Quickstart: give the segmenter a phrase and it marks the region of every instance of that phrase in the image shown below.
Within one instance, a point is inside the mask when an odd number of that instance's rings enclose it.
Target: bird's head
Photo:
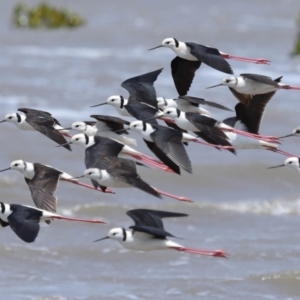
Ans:
[[[175,119],[179,116],[178,112],[181,112],[178,109],[174,108],[168,108],[164,110],[163,113],[164,117],[166,117],[174,120]]]
[[[122,241],[123,241],[124,237],[124,232],[123,228],[115,228],[111,229],[108,233],[108,237],[115,240]]]
[[[120,107],[122,103],[122,99],[123,97],[119,95],[113,95],[115,96],[110,96],[106,101],[106,103],[112,105],[112,106],[116,106]]]
[[[167,38],[162,41],[162,46],[173,49],[173,48],[177,48],[179,43],[175,38]]]
[[[25,162],[22,160],[16,160],[12,162],[10,166],[11,169],[14,170],[20,171],[21,173],[25,171],[27,166],[26,167],[26,162]]]
[[[300,127],[298,127],[293,130],[293,135],[296,136],[300,137]]]
[[[88,178],[95,179],[101,179],[102,177],[102,171],[100,169],[96,168],[89,168],[84,171],[84,176]]]
[[[84,147],[89,146],[90,142],[90,136],[89,138],[86,134],[82,133],[79,133],[81,134],[77,134],[73,136],[72,135],[71,142],[69,143],[74,144],[76,144]]]
[[[144,122],[139,120],[138,121],[134,121],[130,123],[129,128],[135,131],[136,131],[140,132],[144,130]]]
[[[19,123],[21,120],[21,118],[19,114],[17,113],[11,113],[6,115],[4,120],[0,122],[11,122],[15,124]]]
[[[227,76],[229,77],[225,77],[222,81],[222,83],[208,87],[206,88],[208,89],[220,86],[227,86],[233,88],[237,85],[237,78],[233,76]]]
[[[77,131],[80,132],[84,132],[86,130],[87,126],[88,125],[84,122],[74,122],[71,126],[72,129]]]
[[[297,157],[290,157],[286,159],[284,163],[285,166],[295,169],[299,169],[299,158]]]

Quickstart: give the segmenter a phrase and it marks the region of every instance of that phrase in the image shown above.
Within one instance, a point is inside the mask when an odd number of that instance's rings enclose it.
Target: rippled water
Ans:
[[[196,203],[181,203],[167,199],[160,200],[135,190],[119,190],[116,195],[104,195],[65,183],[61,183],[57,192],[60,213],[85,218],[103,217],[110,225],[89,225],[56,221],[50,226],[43,226],[35,243],[28,245],[19,240],[10,229],[1,229],[0,262],[0,299],[164,299],[300,299],[300,245],[299,241],[300,213],[300,179],[296,172],[286,169],[266,170],[268,166],[282,164],[284,156],[266,151],[252,150],[239,151],[237,156],[198,145],[189,145],[188,152],[193,163],[194,174],[178,176],[146,168],[140,169],[141,176],[149,183],[164,190],[191,197]],[[11,10],[16,1],[1,1],[0,14],[0,99],[2,117],[20,107],[30,107],[49,111],[67,127],[74,121],[88,119],[91,114],[100,113],[117,114],[113,107],[89,108],[89,106],[102,102],[112,94],[128,94],[120,85],[125,79],[163,67],[165,68],[155,84],[158,95],[169,97],[176,96],[170,73],[169,63],[174,56],[168,48],[150,52],[146,50],[159,44],[163,38],[173,36],[184,41],[193,41],[218,47],[221,51],[244,56],[269,58],[273,63],[269,66],[256,65],[230,61],[235,73],[252,72],[278,77],[284,74],[284,82],[299,86],[299,58],[289,58],[296,33],[295,20],[300,8],[300,1],[244,1],[117,1],[50,1],[59,6],[70,5],[87,19],[87,26],[76,30],[15,30],[10,22]],[[93,240],[105,236],[109,228],[116,226],[129,226],[133,223],[124,212],[137,207],[171,210],[189,214],[188,218],[165,220],[167,230],[184,239],[183,243],[192,247],[225,249],[229,254],[229,259],[206,258],[169,251],[141,253],[124,250],[117,242],[109,241],[93,244]],[[18,131],[12,124],[1,124],[1,145],[0,168],[7,168],[12,160],[20,159],[52,165],[78,176],[84,171],[83,150],[74,145],[72,153],[56,147],[53,142],[36,133]],[[295,91],[279,91],[269,104],[261,130],[262,134],[285,135],[299,124],[299,93]],[[203,65],[197,74],[190,94],[233,107],[236,102],[226,87],[207,91],[205,87],[218,83],[225,75]],[[31,204],[30,193],[21,175],[16,172],[5,172],[0,175],[1,202]],[[298,154],[300,141],[297,137],[283,142],[282,149]],[[230,113],[213,110],[216,119],[229,117]],[[139,137],[137,148],[149,154]]]

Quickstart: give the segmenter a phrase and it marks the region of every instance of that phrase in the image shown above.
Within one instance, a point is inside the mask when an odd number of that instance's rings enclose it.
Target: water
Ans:
[[[194,174],[172,175],[149,169],[140,169],[141,177],[158,188],[195,199],[195,204],[181,203],[166,198],[160,200],[136,190],[119,190],[116,195],[105,195],[62,182],[57,192],[60,213],[85,218],[102,218],[109,222],[109,226],[56,221],[50,226],[43,225],[35,243],[28,245],[19,240],[10,229],[1,229],[0,264],[0,292],[3,299],[133,299],[300,299],[300,250],[299,237],[300,215],[299,178],[294,171],[286,169],[266,170],[268,166],[282,164],[284,156],[266,151],[252,150],[239,151],[237,156],[198,145],[189,145],[188,152],[193,163]],[[96,1],[50,1],[59,6],[69,5],[89,21],[85,27],[75,30],[15,30],[10,22],[10,13],[16,1],[1,1],[0,16],[0,97],[2,117],[20,107],[27,107],[48,110],[67,127],[74,121],[89,119],[89,114],[117,114],[113,107],[89,108],[89,106],[105,101],[112,94],[128,94],[120,85],[125,79],[163,67],[165,68],[156,83],[157,94],[168,97],[176,96],[170,73],[169,63],[174,56],[169,49],[146,50],[159,44],[163,38],[173,36],[184,41],[192,41],[215,46],[228,53],[252,57],[262,57],[272,60],[271,66],[257,65],[229,61],[236,73],[251,72],[269,75],[274,78],[284,75],[283,82],[299,86],[299,58],[289,58],[296,33],[295,20],[300,8],[299,1],[244,1],[134,1],[128,2]],[[142,253],[124,250],[116,241],[91,242],[106,235],[109,228],[116,226],[128,227],[133,223],[124,212],[134,208],[151,208],[189,213],[188,218],[166,220],[164,227],[173,234],[185,238],[181,242],[191,247],[227,250],[230,259],[207,258],[169,251]],[[0,168],[7,168],[12,160],[20,159],[52,165],[74,175],[81,175],[84,169],[83,150],[74,145],[72,153],[56,147],[53,142],[36,133],[18,131],[14,125],[3,123],[1,127],[1,145]],[[295,91],[278,91],[268,106],[261,129],[261,134],[285,135],[298,125],[299,93]],[[233,107],[236,101],[227,88],[204,89],[221,81],[225,75],[203,65],[196,75],[190,94]],[[32,204],[30,193],[21,175],[13,171],[0,174],[1,201],[11,203]],[[299,138],[284,139],[282,149],[298,154]],[[216,119],[230,117],[230,113],[213,110]],[[149,154],[140,137],[138,149]],[[31,4],[38,1],[26,1]]]

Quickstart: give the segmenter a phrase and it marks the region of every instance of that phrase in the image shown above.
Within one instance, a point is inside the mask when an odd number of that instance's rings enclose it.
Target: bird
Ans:
[[[163,163],[144,154],[135,150],[132,148],[120,142],[113,139],[108,138],[99,136],[89,136],[85,134],[75,134],[72,138],[68,144],[76,144],[81,146],[86,149],[86,168],[93,167],[93,161],[101,156],[112,156],[116,157],[120,154],[123,155],[127,155],[144,162],[152,166],[167,172],[173,172],[170,168]]]
[[[245,73],[237,77],[233,76],[227,77],[223,79],[222,83],[206,88],[208,89],[220,86],[228,86],[233,93],[233,90],[241,94],[250,95],[264,94],[267,93],[274,92],[280,89],[285,89],[300,90],[300,87],[293,86],[286,84],[280,82],[282,76],[274,80],[270,77],[264,75]]]
[[[73,221],[92,223],[102,224],[106,224],[106,222],[99,220],[91,220],[72,218],[59,215],[55,213],[40,209],[29,206],[17,204],[7,204],[0,201],[0,226],[5,227],[10,226],[11,228],[19,238],[25,242],[30,243],[34,242],[39,232],[40,228],[39,222],[42,220],[50,221],[55,219]]]
[[[129,133],[124,129],[124,125],[128,125],[130,122],[117,117],[102,115],[91,115],[90,117],[94,118],[98,121],[79,121],[72,123],[71,127],[65,129],[72,129],[79,132],[86,134],[89,136],[93,136],[98,135],[103,137],[107,137],[121,142],[129,146],[136,146],[137,144],[135,139],[128,138],[124,135]]]
[[[162,110],[164,110],[168,108],[176,108],[184,112],[196,112],[200,114],[204,114],[208,116],[211,116],[211,114],[208,110],[204,109],[201,105],[205,105],[209,106],[228,111],[232,111],[232,110],[224,106],[214,102],[208,101],[204,99],[190,96],[179,96],[178,99],[170,99],[172,98],[167,99],[163,97],[157,97],[158,104],[158,108]]]
[[[250,59],[228,55],[228,54],[221,52],[218,49],[190,42],[183,42],[179,41],[175,38],[167,38],[162,41],[162,44],[148,50],[153,50],[162,47],[170,48],[177,56],[173,59],[171,63],[172,75],[175,86],[179,96],[187,95],[194,78],[195,73],[200,66],[202,62],[207,65],[219,71],[229,74],[233,74],[233,70],[227,61],[225,60],[230,58],[249,62],[262,63],[268,63],[268,61],[263,59]]]
[[[202,250],[185,247],[168,239],[170,237],[176,238],[175,236],[165,230],[163,224],[162,219],[172,217],[176,218],[189,216],[187,214],[164,211],[145,209],[135,209],[125,212],[131,218],[132,218],[135,224],[129,227],[130,231],[123,228],[114,228],[109,231],[107,236],[94,241],[96,242],[108,239],[112,239],[118,241],[123,247],[131,250],[140,251],[162,250],[171,249],[183,252],[208,256],[226,258],[226,253],[222,250]]]
[[[190,139],[194,140],[196,138],[177,130],[163,126],[150,124],[142,121],[135,121],[131,122],[129,128],[142,134],[144,141],[148,147],[161,161],[175,172],[175,173],[180,174],[180,168],[184,169],[187,173],[192,173],[192,168],[190,160],[188,156],[184,147],[183,142],[190,141]],[[186,137],[186,140],[183,138]]]
[[[23,160],[16,160],[11,163],[9,168],[4,169],[0,171],[1,172],[9,170],[16,170],[22,173],[27,184],[30,190],[32,198],[37,208],[43,209],[52,212],[56,212],[57,197],[54,194],[58,186],[59,180],[70,182],[87,188],[94,189],[94,187],[90,185],[79,182],[77,179],[73,179],[73,176],[52,167],[44,165],[39,163],[35,163],[27,162]],[[106,193],[115,193],[112,191],[107,189]],[[99,191],[103,191],[100,188]]]
[[[85,177],[89,178],[95,181],[103,188],[107,187],[124,188],[129,188],[134,187],[152,195],[153,196],[161,198],[161,195],[163,195],[180,201],[193,202],[190,198],[179,196],[174,195],[157,189],[149,185],[149,184],[142,180],[136,169],[136,163],[131,160],[114,157],[103,157],[101,158],[107,162],[108,167],[104,169],[94,168],[90,168],[84,171],[84,175],[77,178]]]
[[[300,127],[296,127],[298,128],[293,129],[292,133],[284,136],[279,137],[280,139],[293,136],[299,137],[300,135]]]
[[[300,158],[298,157],[291,157],[287,158],[284,162],[285,163],[280,165],[269,167],[268,168],[268,169],[272,169],[282,167],[287,167],[297,170],[299,173],[300,171]]]
[[[201,115],[197,113],[193,112],[183,112],[177,109],[173,108],[169,108],[163,111],[163,115],[175,121],[176,125],[180,128],[187,131],[192,131],[198,136],[204,140],[210,145],[217,145],[234,153],[235,151],[232,146],[228,139],[227,135],[217,126],[218,121],[205,115]]]
[[[16,125],[19,129],[24,130],[34,130],[38,131],[57,143],[61,145],[66,144],[66,140],[63,136],[71,137],[68,132],[63,129],[57,119],[53,118],[51,114],[44,111],[26,108],[20,108],[17,110],[26,114],[24,115],[17,113],[6,114],[5,119],[0,122],[1,123],[6,122],[10,122]],[[64,145],[63,147],[71,151],[71,147],[68,145]]]
[[[129,92],[129,98],[125,100],[123,96],[110,96],[106,102],[92,106],[93,107],[109,104],[114,106],[117,110],[120,115],[129,117],[133,117],[137,119],[142,120],[149,118],[159,113],[158,109],[157,102],[156,92],[153,85],[159,75],[163,69],[158,69],[158,70],[144,74],[126,80],[120,85],[124,88]],[[157,123],[157,121],[153,119],[153,123]]]

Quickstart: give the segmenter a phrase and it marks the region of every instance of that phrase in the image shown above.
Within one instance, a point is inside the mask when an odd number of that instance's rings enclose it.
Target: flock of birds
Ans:
[[[277,90],[282,89],[300,90],[300,88],[282,83],[280,77],[274,80],[264,75],[250,74],[233,75],[233,71],[226,59],[231,59],[259,64],[268,64],[269,60],[247,58],[229,55],[214,48],[198,44],[181,42],[174,38],[163,39],[162,45],[148,50],[165,47],[174,51],[176,56],[171,63],[172,76],[178,95],[177,99],[157,97],[154,85],[162,69],[151,72],[125,80],[122,85],[129,93],[128,100],[121,96],[111,96],[103,103],[92,106],[113,105],[120,115],[137,119],[132,122],[116,117],[104,115],[90,115],[96,121],[82,121],[73,123],[69,128],[62,127],[57,119],[47,112],[30,108],[18,108],[19,112],[7,114],[2,122],[14,123],[20,130],[36,130],[71,152],[71,145],[79,145],[85,149],[85,160],[86,169],[82,176],[74,177],[58,169],[46,165],[18,160],[11,162],[10,167],[0,171],[16,170],[22,173],[29,188],[35,207],[17,204],[7,204],[0,202],[0,223],[2,227],[8,226],[25,242],[34,242],[40,230],[40,221],[44,220],[49,224],[53,219],[106,224],[101,220],[90,220],[66,217],[56,213],[57,198],[55,194],[59,180],[65,181],[105,193],[115,193],[111,188],[135,188],[159,198],[166,196],[180,201],[193,202],[190,198],[171,194],[153,187],[141,178],[137,171],[137,166],[142,166],[146,164],[165,172],[172,172],[180,175],[182,170],[192,174],[192,165],[185,147],[190,142],[203,144],[220,150],[224,149],[235,154],[237,149],[264,149],[278,152],[289,157],[283,165],[273,167],[289,166],[299,170],[300,160],[279,148],[281,137],[259,135],[259,128],[265,108]],[[185,217],[187,214],[146,209],[134,209],[126,213],[136,223],[127,230],[123,228],[114,228],[109,231],[107,236],[96,241],[110,238],[118,241],[126,248],[140,251],[164,249],[173,249],[190,253],[218,257],[227,257],[224,250],[205,250],[189,248],[169,240],[173,235],[164,229],[162,219],[168,217]],[[197,70],[202,63],[229,75],[221,83],[210,87],[227,86],[238,102],[235,108],[235,115],[222,121],[213,119],[210,112],[202,107],[204,105],[228,111],[232,110],[217,103],[187,95]],[[139,132],[147,146],[156,158],[153,158],[134,149],[136,140],[127,136],[131,130]],[[92,186],[77,180],[84,177],[91,178]],[[295,128],[293,133],[284,137],[300,134],[300,128]],[[119,155],[131,157],[135,160],[120,158]],[[68,130],[81,132],[72,136]],[[167,126],[159,124],[158,120],[164,121]]]

